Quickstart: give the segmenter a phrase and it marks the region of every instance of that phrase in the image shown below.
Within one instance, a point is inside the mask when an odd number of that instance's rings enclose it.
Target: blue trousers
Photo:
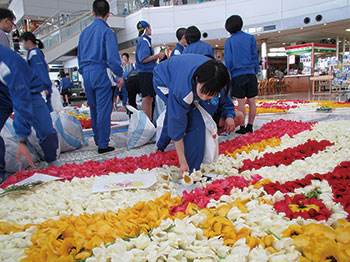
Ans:
[[[120,91],[118,87],[116,87],[115,92],[115,96],[119,96],[122,95],[122,105],[125,106],[127,105],[128,101],[128,93],[126,89],[125,84],[126,79],[124,77],[124,83]]]
[[[83,73],[84,84],[87,97],[90,108],[92,127],[94,134],[94,140],[96,144],[99,148],[103,149],[108,147],[110,133],[111,113],[113,108],[112,99],[113,94],[112,92],[111,83],[109,79],[105,69],[98,69],[94,70],[90,70]]]
[[[5,170],[5,144],[3,139],[0,135],[0,179],[3,178],[4,178],[5,173],[4,168]],[[8,118],[12,113],[12,106],[9,110],[9,108],[4,108],[2,105],[2,103],[0,103],[0,131],[1,131],[6,122]],[[2,102],[1,100],[0,102]]]
[[[49,113],[53,112],[53,110],[51,102],[51,93],[48,93],[46,96],[46,103],[49,110]]]
[[[53,129],[52,121],[48,107],[44,100],[40,94],[32,94],[33,114],[33,128],[35,129],[37,137],[39,138],[39,143],[43,151],[44,155],[44,160],[49,163],[57,159],[58,139],[57,134],[54,128]]]
[[[161,132],[161,134],[158,141],[157,142],[157,149],[164,151],[169,144],[171,140],[171,139],[168,135],[168,112],[166,108],[165,115],[163,125]]]
[[[40,94],[32,94],[33,112],[33,127],[36,131],[37,136],[39,139],[39,143],[44,153],[44,160],[49,163],[56,160],[57,158],[58,138],[55,130],[52,125],[52,121],[48,108]],[[5,124],[8,118],[13,112],[12,103],[8,100],[4,100],[0,96],[0,132]],[[5,147],[4,140],[0,136],[0,177],[4,177],[5,161]]]
[[[206,128],[201,114],[199,110],[195,108],[190,111],[188,115],[188,124],[185,135],[183,139],[184,145],[185,156],[191,173],[195,170],[193,169],[199,170],[204,156],[205,140],[205,132]]]

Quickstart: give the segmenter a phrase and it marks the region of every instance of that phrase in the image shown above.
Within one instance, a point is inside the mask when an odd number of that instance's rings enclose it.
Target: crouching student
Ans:
[[[56,152],[58,147],[58,140],[57,135],[52,125],[52,121],[49,113],[48,108],[40,94],[43,89],[43,84],[37,75],[33,73],[28,65],[18,54],[6,47],[0,45],[0,131],[13,111],[14,113],[14,123],[13,125],[20,142],[17,151],[17,158],[19,162],[22,155],[27,159],[29,164],[34,167],[30,154],[26,145],[26,140],[31,132],[31,125],[36,131],[40,145],[44,153],[44,160],[51,165],[57,158]],[[5,161],[5,147],[3,139],[0,136],[0,176],[4,177]]]
[[[229,132],[233,131],[243,118],[242,113],[235,114],[233,103],[229,96],[226,88],[230,86],[230,78],[226,67],[221,63],[202,55],[192,54],[181,56],[175,56],[168,60],[157,65],[154,70],[154,84],[156,93],[168,104],[166,108],[168,115],[167,123],[168,125],[168,135],[174,141],[180,164],[180,171],[181,175],[185,172],[193,172],[194,169],[199,170],[204,156],[205,140],[205,125],[201,114],[195,104],[196,100],[210,115],[214,115],[219,109],[221,113],[219,127],[223,127],[224,131]],[[166,89],[168,87],[168,97],[166,98]]]

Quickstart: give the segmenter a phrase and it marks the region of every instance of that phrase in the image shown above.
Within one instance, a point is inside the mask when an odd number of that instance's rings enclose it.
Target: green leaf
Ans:
[[[155,225],[154,223],[152,226],[152,229],[149,231],[148,236],[150,238],[151,238]]]
[[[9,187],[5,188],[2,194],[12,192],[24,190],[26,190],[38,185],[42,184],[44,182],[42,181],[38,181],[34,182],[28,183],[21,185],[13,185]]]
[[[172,224],[167,228],[163,230],[168,233],[169,231],[175,227],[175,226],[176,225]]]
[[[269,229],[266,231],[267,234],[272,235],[277,239],[280,240],[282,239],[279,237],[273,232]]]

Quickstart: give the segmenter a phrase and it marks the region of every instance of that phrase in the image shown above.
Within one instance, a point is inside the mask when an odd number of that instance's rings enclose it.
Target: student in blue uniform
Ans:
[[[120,88],[116,88],[115,91],[115,106],[117,106],[118,100],[118,96],[121,101],[122,99],[122,106],[123,106],[125,110],[125,108],[128,103],[128,93],[125,85],[126,81],[127,78],[130,72],[131,71],[124,71],[123,74],[123,86]]]
[[[162,52],[155,54],[153,49],[150,36],[152,35],[151,26],[145,21],[138,21],[137,28],[139,32],[139,39],[137,43],[135,54],[136,63],[135,64],[136,68],[138,71],[138,76],[140,84],[140,87],[142,98],[141,110],[144,111],[152,122],[152,106],[153,100],[155,93],[153,86],[153,70],[156,65],[156,61],[159,59],[163,59],[166,53]]]
[[[27,56],[27,61],[30,66],[34,72],[40,77],[43,82],[44,86],[44,90],[46,95],[46,103],[49,109],[49,113],[53,111],[51,103],[52,83],[49,77],[48,66],[46,62],[43,54],[41,50],[45,47],[40,40],[36,38],[34,34],[30,32],[24,32],[20,37],[20,41],[22,44],[24,49],[28,51]]]
[[[255,98],[258,93],[256,74],[257,76],[259,69],[259,59],[257,51],[257,45],[254,36],[248,34],[242,31],[243,21],[241,17],[237,15],[233,15],[226,20],[225,26],[226,30],[232,35],[226,40],[224,52],[225,63],[231,75],[231,95],[237,98],[238,102],[238,111],[242,112],[245,117],[245,98],[247,97],[249,109],[249,117],[247,126],[244,125],[245,121],[243,121],[242,125],[236,133],[244,134],[247,132],[253,133],[253,124],[256,114],[256,103]]]
[[[84,83],[91,114],[92,126],[94,133],[94,138],[95,142],[98,147],[98,153],[103,153],[113,151],[114,147],[109,146],[111,115],[113,107],[113,92],[111,82],[107,73],[107,68],[110,68],[113,73],[118,77],[117,82],[117,87],[120,88],[123,84],[123,71],[119,54],[117,38],[115,32],[110,28],[106,22],[110,14],[109,9],[109,3],[105,0],[95,0],[93,3],[93,14],[95,18],[94,22],[85,29],[80,35],[78,47],[78,54],[79,72],[83,75]]]
[[[187,43],[186,40],[185,36],[186,32],[186,28],[178,28],[176,32],[176,36],[178,40],[178,43],[176,43],[176,46],[172,52],[170,56],[171,57],[175,55],[180,55],[182,54],[185,47]]]
[[[184,48],[187,43],[185,37],[186,32],[186,28],[179,28],[176,32],[176,36],[179,42],[176,45],[170,56],[170,58],[177,55],[181,55],[183,52]],[[163,125],[160,137],[158,141],[157,142],[157,150],[164,151],[166,147],[167,147],[171,140],[167,133],[167,128],[168,130],[167,123],[168,113],[166,110]]]
[[[63,73],[61,74],[60,87],[60,91],[59,89],[61,96],[62,94],[62,100],[64,101],[63,106],[67,106],[69,103],[69,98],[68,98],[70,91],[71,87],[72,87],[70,79],[67,78],[65,73]]]
[[[17,54],[13,51],[5,47],[0,46],[0,128],[1,130],[9,116],[14,112],[14,128],[19,138],[20,143],[17,152],[17,157],[20,162],[21,155],[24,155],[32,167],[35,167],[30,159],[30,154],[26,147],[26,138],[31,134],[31,125],[35,130],[41,147],[44,153],[44,160],[51,165],[57,158],[58,139],[55,130],[53,129],[52,122],[48,108],[40,94],[44,87],[42,80],[34,73],[26,62]],[[3,139],[0,137],[0,175],[3,176],[5,164],[5,147]]]
[[[220,109],[221,115],[218,128],[222,127],[225,131],[229,132],[233,131],[236,125],[242,118],[241,114],[235,115],[234,106],[225,88],[230,85],[230,78],[225,66],[221,63],[202,55],[193,54],[174,56],[174,57],[157,65],[154,71],[154,84],[157,94],[167,103],[168,119],[168,133],[170,138],[174,141],[180,164],[180,173],[187,172],[192,172],[194,169],[199,170],[204,155],[205,131],[205,127],[201,113],[195,106],[194,101],[198,101],[201,106],[212,116]],[[168,87],[168,98],[165,96],[166,92],[164,87]]]
[[[201,36],[201,33],[199,29],[195,26],[191,26],[186,29],[185,38],[187,42],[187,45],[183,52],[183,54],[191,53],[200,54],[208,56],[212,58],[214,58],[214,53],[213,49],[209,44],[204,42],[200,40]]]

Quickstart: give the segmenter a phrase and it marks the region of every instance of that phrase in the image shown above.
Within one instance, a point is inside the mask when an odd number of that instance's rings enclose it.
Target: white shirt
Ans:
[[[6,46],[6,47],[10,48],[10,41],[7,35],[4,31],[0,29],[0,45]]]

